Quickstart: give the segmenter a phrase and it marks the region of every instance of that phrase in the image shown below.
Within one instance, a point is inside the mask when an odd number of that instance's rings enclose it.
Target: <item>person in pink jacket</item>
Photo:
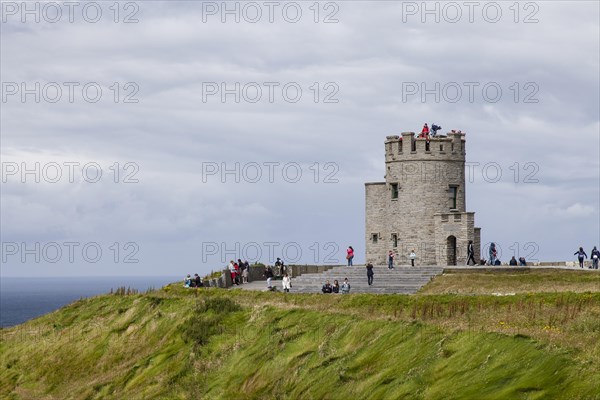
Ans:
[[[353,246],[349,246],[347,250],[347,255],[346,257],[348,264],[349,267],[353,265],[354,251],[352,247]]]

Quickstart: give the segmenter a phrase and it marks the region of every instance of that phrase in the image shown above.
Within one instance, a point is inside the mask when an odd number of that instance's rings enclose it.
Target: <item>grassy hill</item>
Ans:
[[[302,399],[600,399],[600,292],[523,293],[510,296],[455,294],[381,295],[300,295],[213,289],[192,290],[176,284],[144,294],[102,296],[81,300],[55,312],[1,332],[0,355],[0,397],[10,399],[257,399]],[[432,291],[444,291],[435,280]]]

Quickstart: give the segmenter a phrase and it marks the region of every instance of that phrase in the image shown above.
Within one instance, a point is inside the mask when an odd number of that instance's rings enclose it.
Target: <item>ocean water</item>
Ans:
[[[10,327],[58,309],[83,297],[89,297],[110,292],[111,288],[115,289],[122,286],[134,288],[141,292],[145,291],[149,288],[159,288],[169,283],[182,280],[182,277],[77,277],[55,278],[22,278],[0,277],[0,327]]]

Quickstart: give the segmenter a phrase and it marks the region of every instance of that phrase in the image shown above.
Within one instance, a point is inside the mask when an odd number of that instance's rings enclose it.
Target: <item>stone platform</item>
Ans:
[[[526,273],[533,270],[574,270],[600,273],[600,270],[561,265],[547,265],[520,267],[508,266],[425,266],[397,266],[392,271],[385,266],[374,266],[374,277],[372,287],[367,284],[366,269],[364,265],[356,265],[351,267],[343,266],[335,266],[324,272],[303,274],[292,279],[292,286],[291,293],[321,293],[322,286],[328,279],[332,284],[336,278],[341,286],[344,278],[348,278],[351,288],[351,293],[396,294],[414,294],[436,276],[445,273],[464,273],[473,272],[496,273]],[[234,287],[231,289],[255,290],[266,291],[266,281],[262,280]],[[278,291],[282,291],[282,284],[280,279],[271,281]]]

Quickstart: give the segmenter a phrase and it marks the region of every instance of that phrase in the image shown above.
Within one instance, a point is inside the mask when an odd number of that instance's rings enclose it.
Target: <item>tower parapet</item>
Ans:
[[[415,132],[403,132],[401,136],[397,135],[387,136],[385,143],[385,152],[386,162],[405,160],[429,160],[433,159],[444,160],[464,160],[466,155],[465,148],[465,133],[450,132],[445,136],[428,137],[428,139],[416,137]]]

